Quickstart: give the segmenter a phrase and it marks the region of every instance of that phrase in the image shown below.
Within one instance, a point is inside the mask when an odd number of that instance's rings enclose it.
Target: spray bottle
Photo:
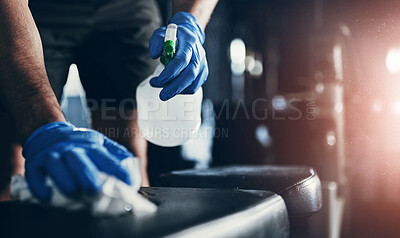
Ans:
[[[201,106],[203,96],[201,87],[194,95],[186,95],[180,94],[166,101],[162,101],[158,98],[162,88],[154,88],[149,84],[150,79],[159,75],[167,64],[172,60],[175,54],[178,42],[176,37],[177,29],[177,25],[173,24],[169,24],[166,30],[163,51],[160,60],[163,65],[159,65],[153,74],[146,79],[138,86],[136,94],[138,115],[138,124],[141,134],[150,142],[159,146],[170,147],[181,145],[190,138],[199,130],[201,122]]]

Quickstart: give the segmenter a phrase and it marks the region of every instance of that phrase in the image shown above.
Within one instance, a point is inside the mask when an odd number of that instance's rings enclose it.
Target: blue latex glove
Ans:
[[[184,12],[178,12],[170,19],[170,23],[174,23],[178,26],[177,37],[178,45],[176,55],[168,64],[160,75],[150,80],[151,87],[165,87],[160,93],[160,99],[165,101],[180,93],[185,94],[194,94],[204,83],[207,79],[208,73],[208,66],[205,51],[203,47],[205,36],[197,20],[192,14]],[[150,48],[150,55],[154,60],[161,56],[163,50],[166,27],[161,27],[154,32],[150,40],[149,46]]]
[[[25,164],[25,176],[29,187],[34,196],[40,200],[45,201],[49,201],[52,195],[49,187],[47,187],[45,182],[47,175],[51,178],[59,190],[65,195],[69,197],[75,197],[82,194],[91,195],[96,194],[100,190],[102,185],[99,179],[99,170],[114,176],[130,185],[132,182],[129,173],[121,167],[120,161],[128,157],[134,157],[127,149],[98,132],[89,129],[77,128],[68,123],[62,122],[54,122],[43,126],[34,132],[28,139],[23,148],[23,155],[26,159]]]

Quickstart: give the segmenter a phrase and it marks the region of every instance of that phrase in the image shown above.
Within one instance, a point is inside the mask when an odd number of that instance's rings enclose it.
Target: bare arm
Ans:
[[[188,12],[195,16],[199,22],[203,30],[203,32],[205,28],[214,9],[218,1],[219,0],[174,0],[174,13],[179,12]]]
[[[40,37],[32,16],[29,9],[27,0],[0,0],[0,89],[1,101],[6,108],[11,114],[16,124],[18,130],[17,132],[23,144],[30,134],[42,125],[55,121],[66,121],[50,85],[45,69],[43,53]]]

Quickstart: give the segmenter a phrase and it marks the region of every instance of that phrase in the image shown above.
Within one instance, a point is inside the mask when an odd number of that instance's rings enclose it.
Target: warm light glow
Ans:
[[[319,94],[322,94],[324,91],[325,87],[323,83],[322,82],[318,82],[315,87],[315,91]]]
[[[332,131],[328,132],[328,133],[326,137],[326,141],[329,146],[334,146],[336,143],[336,137],[334,132]]]
[[[399,74],[400,72],[400,48],[396,48],[396,49],[390,49],[386,57],[386,66],[390,73],[395,74]]]
[[[342,113],[343,111],[343,107],[344,107],[342,103],[336,103],[335,106],[335,111],[338,113]]]
[[[397,102],[393,103],[392,108],[392,112],[397,115],[400,115],[400,101],[395,101]]]
[[[335,78],[338,80],[343,80],[343,69],[342,52],[342,47],[339,45],[335,45],[333,51],[333,55],[335,74]]]
[[[372,110],[375,112],[377,112],[377,113],[382,111],[382,103],[378,100],[377,100],[373,102],[372,106]]]

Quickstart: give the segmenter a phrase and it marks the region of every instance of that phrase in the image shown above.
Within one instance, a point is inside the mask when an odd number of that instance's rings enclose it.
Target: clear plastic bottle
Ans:
[[[159,99],[159,94],[163,88],[155,88],[151,86],[149,82],[151,78],[159,75],[165,66],[160,65],[153,74],[145,80],[138,86],[136,94],[138,114],[138,124],[141,134],[150,142],[159,146],[170,147],[181,145],[195,134],[199,130],[201,123],[201,107],[203,95],[201,87],[194,95],[185,95],[179,94],[167,101],[163,101]]]
[[[160,146],[169,147],[181,145],[195,134],[199,130],[201,122],[201,107],[203,95],[201,87],[194,95],[184,95],[180,94],[175,96],[167,101],[163,101],[158,98],[162,88],[153,88],[149,82],[151,78],[159,75],[165,67],[161,65],[157,67],[154,73],[145,80],[138,86],[136,94],[138,114],[138,124],[141,134],[150,142]],[[176,43],[177,24],[169,24],[166,30],[163,53],[160,59],[165,66],[173,59],[176,48]]]

